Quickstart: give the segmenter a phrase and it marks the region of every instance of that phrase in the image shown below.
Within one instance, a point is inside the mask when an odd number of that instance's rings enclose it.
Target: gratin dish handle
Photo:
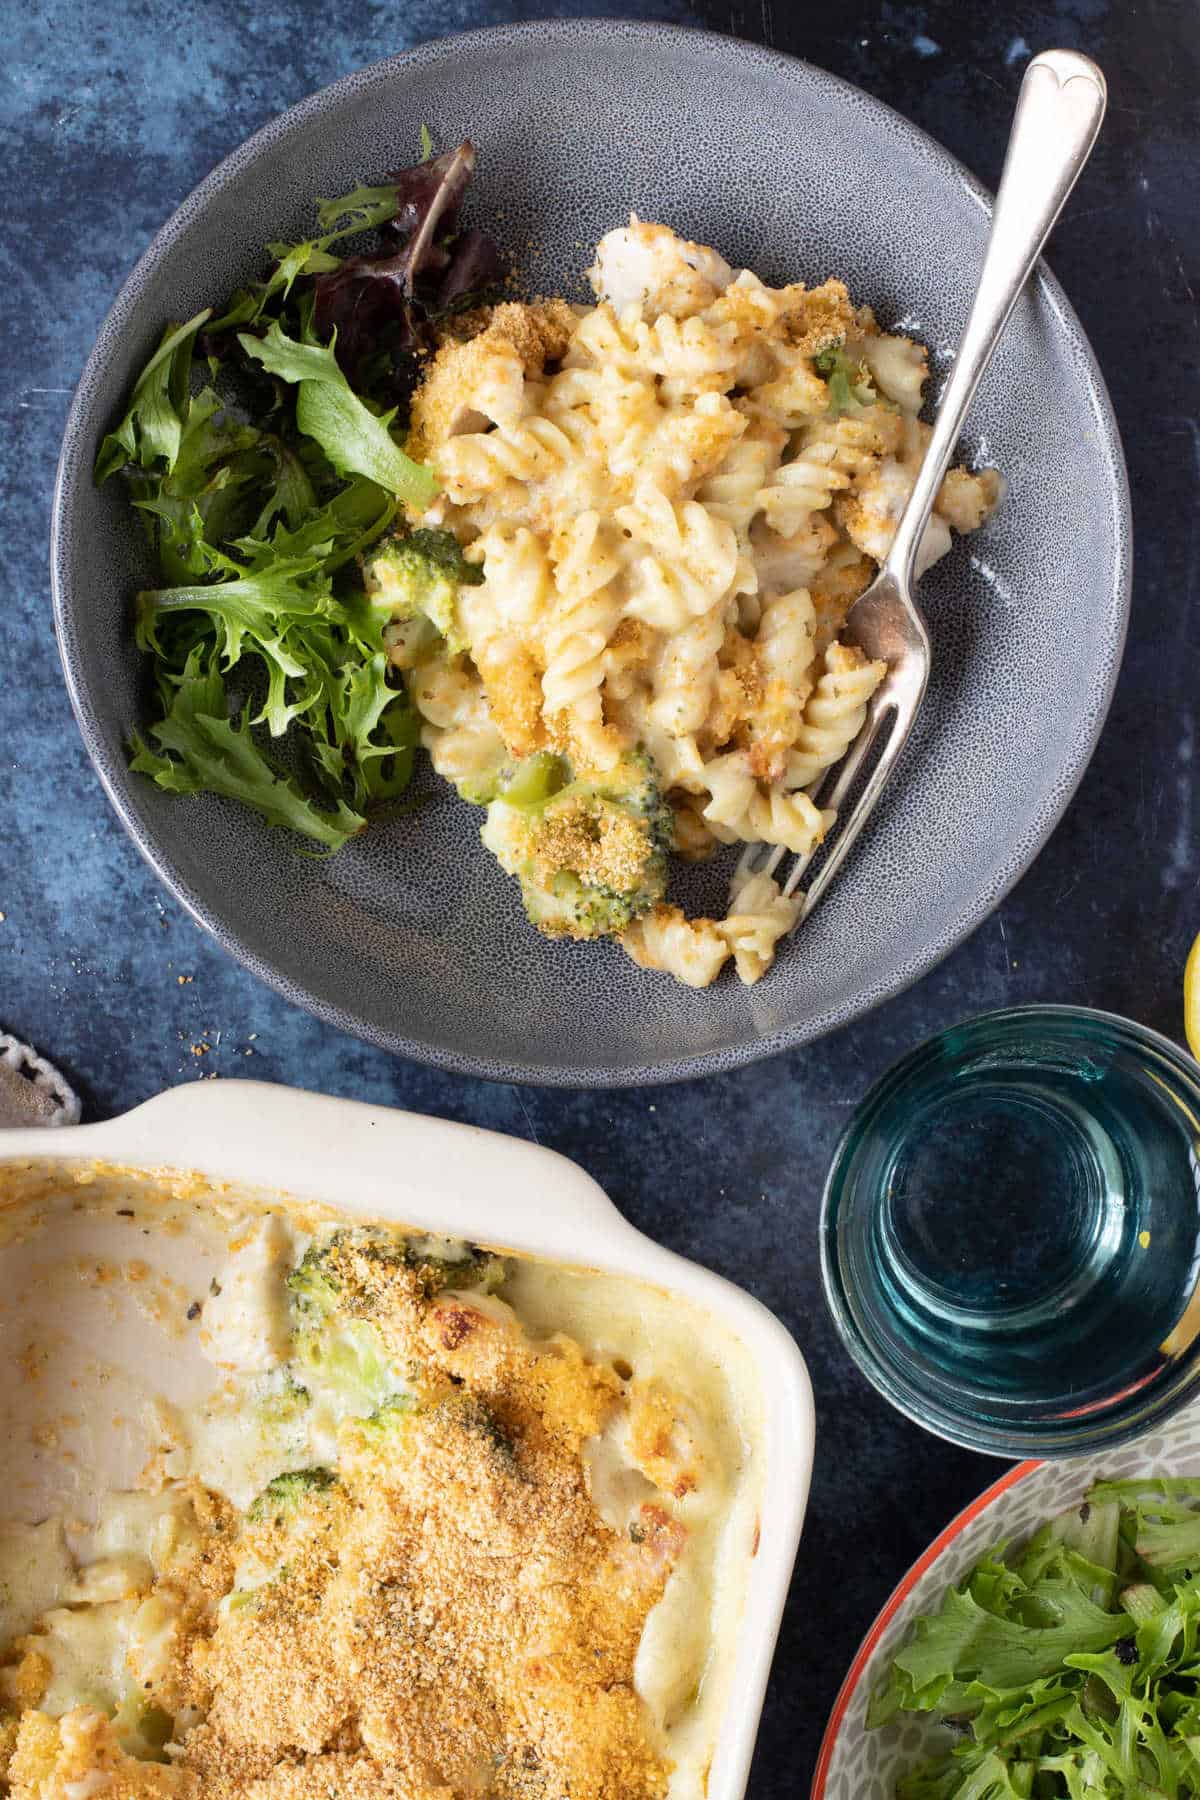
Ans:
[[[912,579],[915,556],[938,491],[957,444],[964,418],[1005,326],[1044,245],[1095,144],[1105,111],[1107,93],[1104,75],[1091,60],[1070,50],[1048,50],[1032,58],[1022,83],[997,196],[980,281],[919,474],[883,568],[907,590]]]
[[[614,1240],[641,1239],[597,1183],[567,1157],[498,1132],[267,1083],[223,1079],[169,1088],[120,1117],[56,1134],[51,1144],[40,1131],[10,1131],[0,1137],[0,1158],[47,1157],[105,1161],[148,1169],[195,1171],[208,1179],[273,1190],[455,1236],[483,1239],[513,1250],[570,1262],[603,1262]]]

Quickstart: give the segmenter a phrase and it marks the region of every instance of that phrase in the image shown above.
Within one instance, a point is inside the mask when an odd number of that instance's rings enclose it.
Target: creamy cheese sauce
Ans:
[[[406,1371],[390,1364],[370,1326],[348,1322],[315,1362],[294,1361],[293,1304],[285,1281],[312,1233],[334,1215],[185,1180],[50,1167],[0,1173],[0,1364],[18,1374],[0,1390],[0,1428],[10,1449],[0,1501],[0,1649],[19,1637],[45,1657],[51,1673],[39,1706],[55,1716],[84,1702],[115,1716],[126,1749],[143,1754],[148,1728],[138,1709],[141,1680],[153,1669],[175,1624],[167,1608],[145,1590],[195,1527],[183,1481],[196,1479],[243,1510],[279,1473],[335,1462],[338,1427],[404,1392]],[[727,1687],[757,1523],[760,1425],[757,1381],[747,1353],[719,1322],[646,1283],[520,1258],[512,1263],[500,1297],[470,1292],[470,1306],[506,1318],[510,1306],[533,1341],[567,1333],[592,1361],[613,1369],[629,1402],[583,1451],[592,1502],[607,1524],[636,1538],[640,1506],[667,1491],[687,1543],[642,1631],[633,1680],[672,1762],[671,1800],[701,1800]],[[451,1240],[413,1234],[420,1255],[454,1261],[464,1250]],[[245,1568],[236,1585],[250,1590],[273,1571]]]

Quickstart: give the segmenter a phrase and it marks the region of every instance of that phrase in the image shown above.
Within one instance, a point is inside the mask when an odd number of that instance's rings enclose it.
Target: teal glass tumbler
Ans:
[[[1200,1392],[1200,1066],[1165,1037],[1115,1015],[1074,1007],[1028,1006],[984,1015],[931,1038],[893,1067],[866,1096],[839,1143],[826,1183],[821,1220],[822,1271],[828,1305],[850,1355],[882,1394],[917,1423],[962,1446],[1006,1456],[1063,1456],[1119,1442],[1146,1430]]]

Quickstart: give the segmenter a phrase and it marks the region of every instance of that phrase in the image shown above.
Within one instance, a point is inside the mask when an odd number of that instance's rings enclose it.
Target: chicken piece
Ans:
[[[600,300],[609,302],[618,314],[637,306],[648,321],[666,313],[682,318],[706,309],[733,279],[733,270],[715,250],[681,239],[667,226],[639,220],[633,213],[629,225],[607,232],[596,247],[595,261],[587,275]]]

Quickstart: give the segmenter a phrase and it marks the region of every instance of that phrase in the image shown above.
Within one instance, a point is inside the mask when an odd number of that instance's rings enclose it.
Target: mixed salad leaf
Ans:
[[[1091,1490],[1081,1506],[1048,1523],[1018,1552],[996,1545],[958,1588],[947,1593],[938,1612],[920,1618],[871,1700],[867,1726],[878,1727],[905,1713],[925,1713],[955,1733],[941,1754],[899,1779],[897,1800],[1193,1800],[1200,1795],[1200,1478],[1102,1482]]]
[[[494,242],[478,230],[460,230],[460,214],[475,163],[474,147],[467,141],[440,157],[431,157],[390,177],[397,204],[393,215],[382,225],[381,236],[390,241],[384,250],[348,259],[316,277],[314,322],[321,336],[338,333],[340,362],[354,378],[366,359],[375,353],[381,330],[406,351],[428,343],[428,319],[461,306],[498,283],[503,268]]]
[[[160,580],[136,598],[136,642],[152,659],[156,713],[131,745],[131,766],[171,792],[222,794],[307,837],[318,852],[333,852],[403,794],[411,774],[418,722],[383,650],[384,613],[363,590],[359,559],[390,532],[407,539],[403,508],[425,509],[437,491],[433,473],[405,453],[402,414],[418,351],[429,345],[448,312],[486,298],[501,269],[492,241],[459,223],[475,160],[469,141],[436,158],[424,130],[421,161],[375,185],[317,203],[317,233],[301,243],[271,243],[267,273],[225,303],[169,325],[134,386],[126,413],[101,442],[94,471],[100,484],[120,474],[149,537]],[[342,252],[371,232],[377,240],[349,256]]]

